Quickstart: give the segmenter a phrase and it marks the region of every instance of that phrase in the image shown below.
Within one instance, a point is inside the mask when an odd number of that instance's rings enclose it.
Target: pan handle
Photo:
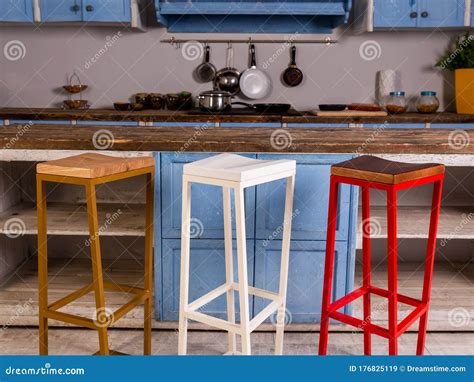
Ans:
[[[289,65],[293,66],[296,66],[296,46],[293,45],[291,49],[291,64]]]
[[[253,105],[248,103],[242,102],[232,102],[232,105],[242,105],[247,107],[248,108],[252,109],[256,109],[256,106]]]
[[[230,45],[227,50],[227,68],[233,68],[234,62],[234,51],[232,46]]]
[[[250,67],[256,67],[256,51],[255,46],[254,44],[250,44],[249,51],[250,49]]]
[[[209,63],[210,61],[210,46],[208,45],[206,45],[205,50],[205,63]]]

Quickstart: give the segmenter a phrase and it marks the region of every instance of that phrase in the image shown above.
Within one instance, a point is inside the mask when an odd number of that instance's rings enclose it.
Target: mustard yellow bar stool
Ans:
[[[107,355],[116,355],[121,353],[109,349],[108,338],[108,327],[139,305],[144,304],[144,355],[151,354],[152,295],[153,281],[153,210],[154,188],[154,161],[153,157],[119,158],[90,153],[37,164],[37,203],[38,225],[38,267],[39,289],[39,355],[48,355],[48,318],[96,330],[98,330],[100,350],[94,354]],[[144,288],[138,288],[103,280],[102,264],[99,237],[99,228],[96,197],[96,185],[112,182],[146,174],[146,213],[144,275]],[[48,270],[47,247],[47,215],[46,182],[73,184],[85,186],[89,228],[89,239],[93,281],[90,284],[48,305]],[[88,318],[61,312],[60,309],[91,292],[95,294],[96,316]],[[130,301],[111,314],[106,310],[104,289],[134,294]]]

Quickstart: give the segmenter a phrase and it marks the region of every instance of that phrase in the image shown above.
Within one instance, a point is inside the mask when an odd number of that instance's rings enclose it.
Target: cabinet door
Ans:
[[[40,0],[41,18],[42,22],[63,22],[82,21],[82,5],[81,0]]]
[[[418,21],[418,27],[424,27],[436,28],[443,27],[455,27],[464,26],[465,0],[419,0],[418,13],[419,16]]]
[[[0,21],[11,22],[33,22],[33,0],[2,0],[0,3]]]
[[[212,156],[217,154],[185,153],[163,153],[161,166],[162,188],[162,210],[163,238],[181,238],[182,185],[183,165]],[[192,184],[191,216],[194,222],[193,227],[200,232],[199,239],[215,238],[224,239],[223,220],[223,203],[221,187],[199,184]],[[246,225],[247,238],[255,238],[255,187],[245,189]],[[232,198],[232,210],[233,226],[235,227],[234,203]],[[246,155],[252,157],[256,155]]]
[[[316,322],[320,321],[326,245],[324,241],[307,242],[294,240],[291,242],[287,298],[287,320],[293,322]],[[281,241],[265,241],[257,240],[255,252],[255,287],[263,289],[278,292],[281,254]],[[347,274],[348,264],[348,253],[347,242],[336,242],[335,251],[333,294],[332,301],[342,297],[346,294],[346,285],[348,276],[353,277]],[[255,297],[254,314],[258,314],[268,303],[268,300]]]
[[[299,155],[277,154],[259,154],[258,158],[270,160],[283,159],[293,159],[297,160],[295,191],[293,209],[292,240],[325,240],[326,236],[330,173],[330,165],[352,158],[352,155],[319,155],[313,154]],[[286,181],[281,180],[257,186],[256,221],[256,239],[281,239],[282,233],[280,228],[283,223]],[[336,234],[337,240],[348,240],[349,215],[350,211],[350,186],[343,185],[340,191],[339,198],[337,232]]]
[[[84,21],[97,22],[131,22],[131,0],[83,0],[83,9]]]
[[[416,0],[374,0],[374,27],[391,28],[410,27],[414,28],[417,24],[417,19],[414,12],[417,12]]]
[[[191,302],[225,283],[225,267],[224,240],[191,240],[190,265],[190,277],[189,300]],[[156,294],[161,294],[161,311],[160,317],[164,320],[178,320],[179,316],[180,266],[180,259],[181,253],[180,240],[163,240],[162,261],[162,287],[156,290]],[[226,294],[203,307],[200,311],[222,319],[227,319],[226,300]],[[248,278],[249,285],[254,285],[254,240],[247,240]],[[234,279],[237,280],[237,263],[236,250],[234,241]],[[253,316],[253,296],[250,301],[250,315]],[[236,313],[239,307],[238,300],[238,294],[235,294]]]

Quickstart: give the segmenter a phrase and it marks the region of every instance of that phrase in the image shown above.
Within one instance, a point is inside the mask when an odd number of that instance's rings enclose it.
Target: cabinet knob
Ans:
[[[73,12],[79,12],[80,10],[80,6],[76,4],[77,5],[72,6],[71,9]]]
[[[92,12],[94,11],[94,7],[91,5],[87,5],[86,7],[86,11],[88,12]]]
[[[410,13],[410,18],[416,18],[418,17],[418,13],[415,11]]]
[[[425,11],[421,13],[421,17],[426,18],[430,15],[429,14],[427,11]]]

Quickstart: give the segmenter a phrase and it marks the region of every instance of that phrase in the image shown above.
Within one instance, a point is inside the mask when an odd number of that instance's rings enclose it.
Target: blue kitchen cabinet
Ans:
[[[373,21],[374,27],[389,28],[397,28],[408,27],[415,28],[417,25],[417,5],[416,0],[374,0],[374,14]]]
[[[464,0],[418,0],[418,27],[425,28],[461,27],[464,26],[465,5],[466,1]]]
[[[191,33],[328,33],[338,26],[347,22],[352,5],[352,0],[264,0],[260,1],[248,0],[241,1],[231,0],[155,0],[155,5],[158,22],[168,27],[168,32]]]
[[[34,22],[33,9],[33,0],[2,0],[0,3],[0,22]]]
[[[473,2],[471,9],[471,14],[470,27],[473,28],[474,28],[474,4]]]
[[[382,124],[384,123],[381,124],[363,124],[364,129],[365,128],[383,129],[387,128],[388,129],[415,129],[424,128],[427,126],[426,125],[422,123],[401,124],[391,123]]]
[[[131,0],[82,0],[83,4],[83,15],[84,21],[93,22],[131,22]]]
[[[133,121],[91,121],[77,120],[77,125],[83,125],[104,126],[139,126],[139,122]]]
[[[225,283],[225,256],[223,240],[191,240],[190,265],[190,277],[189,300],[191,302]],[[162,320],[178,320],[179,316],[180,267],[181,245],[180,240],[172,239],[165,239],[162,243],[162,254],[161,258],[162,266],[162,287],[156,290],[156,300],[158,300],[159,314]],[[226,308],[226,294],[204,306],[201,311],[223,319],[227,319]],[[249,285],[254,285],[254,240],[247,240],[248,279]],[[236,246],[234,240],[234,277],[236,281],[238,272],[237,265]],[[253,297],[250,302],[250,314],[253,315]],[[238,294],[235,295],[236,310],[238,313]]]
[[[287,300],[287,323],[316,322],[320,321],[326,245],[326,241],[302,241],[292,240],[290,248],[290,255]],[[255,287],[278,292],[279,282],[281,251],[281,240],[267,241],[257,240],[255,252]],[[335,245],[335,261],[333,291],[333,300],[344,296],[352,286],[353,276],[349,272],[353,265],[355,255],[349,255],[347,242],[337,241]],[[254,314],[258,314],[269,302],[260,298],[255,298],[254,307]]]
[[[259,154],[257,158],[266,160],[295,159],[297,163],[293,212],[292,235],[292,240],[326,240],[326,233],[329,191],[330,169],[332,164],[351,159],[353,155],[324,155],[302,154],[298,155],[278,154]],[[282,226],[283,222],[286,180],[277,181],[257,186],[256,209],[256,238],[261,239],[280,239],[282,235],[282,230],[277,228]],[[344,185],[340,188],[337,229],[336,236],[337,240],[348,240],[349,220],[351,201],[351,186]]]
[[[465,0],[374,0],[374,7],[373,28],[433,28],[460,27],[464,26]]]
[[[431,128],[446,129],[462,129],[460,130],[469,129],[474,129],[474,125],[473,123],[469,123],[461,124],[454,123],[452,124],[431,124]]]
[[[83,15],[82,0],[40,0],[41,18],[42,22],[65,22],[82,21]]]
[[[183,165],[215,155],[211,153],[163,153],[161,162],[162,194],[162,213],[163,237],[169,239],[181,237],[182,184]],[[200,232],[200,239],[224,239],[223,218],[223,210],[222,187],[198,184],[193,184],[191,206],[192,227]],[[245,189],[246,227],[247,238],[255,238],[255,187]],[[232,206],[233,225],[235,220]],[[256,157],[252,153],[245,156]]]
[[[14,119],[10,120],[10,125],[19,124],[26,124],[31,125],[40,124],[44,124],[65,125],[71,125],[71,120],[27,120]]]

